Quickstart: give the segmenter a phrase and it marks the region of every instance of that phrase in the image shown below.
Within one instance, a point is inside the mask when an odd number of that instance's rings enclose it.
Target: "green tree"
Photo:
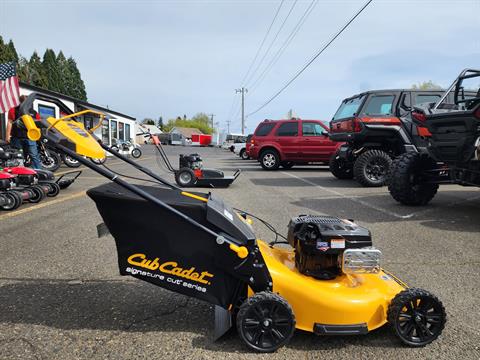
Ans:
[[[145,118],[142,122],[142,124],[149,125],[155,125],[155,124],[154,120],[149,118]]]
[[[60,83],[61,81],[59,69],[55,52],[51,49],[46,49],[43,58],[42,65],[46,74],[46,88],[53,91],[60,91],[60,87],[61,87]]]
[[[178,127],[195,128],[199,129],[202,133],[207,134],[212,134],[213,130],[210,126],[210,119],[207,114],[203,113],[198,113],[191,119],[184,119],[180,116],[175,119],[170,119],[164,127],[164,131],[170,131],[174,127]]]
[[[29,69],[31,73],[31,84],[39,87],[46,88],[47,86],[46,74],[43,67],[42,62],[37,52],[35,50],[29,60]]]
[[[420,83],[412,85],[411,89],[418,90],[441,90],[442,88],[440,85],[436,84],[431,80],[427,81],[421,82]]]
[[[11,57],[10,61],[14,61],[17,63],[19,59],[19,57],[15,48],[14,44],[12,40],[10,40],[7,46],[9,53],[10,57]]]
[[[29,84],[33,83],[32,79],[33,75],[31,69],[30,70],[30,65],[27,59],[26,59],[22,56],[20,56],[17,63],[17,73],[19,80],[25,82]]]
[[[68,66],[69,78],[69,82],[68,86],[69,90],[69,95],[78,99],[86,101],[87,99],[87,95],[85,85],[81,77],[81,74],[74,59],[70,56],[67,61]]]
[[[72,91],[74,88],[74,81],[71,76],[70,71],[67,60],[61,50],[56,57],[56,61],[58,69],[59,80],[58,85],[58,89],[57,91],[61,93],[66,95],[73,96]]]
[[[163,122],[163,118],[161,115],[158,120],[158,124],[157,127],[161,130],[163,130],[164,125]]]

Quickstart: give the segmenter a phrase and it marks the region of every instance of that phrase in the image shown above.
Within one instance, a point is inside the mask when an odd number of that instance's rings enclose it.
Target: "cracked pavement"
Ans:
[[[375,358],[480,359],[480,339],[478,302],[480,239],[480,194],[477,188],[444,186],[429,206],[418,208],[405,207],[393,202],[385,188],[362,188],[353,181],[337,181],[325,167],[300,167],[287,171],[265,172],[253,161],[243,161],[226,150],[209,149],[193,149],[203,154],[205,167],[217,167],[228,173],[240,168],[243,172],[230,189],[212,189],[229,203],[264,218],[285,234],[289,218],[302,213],[328,214],[353,219],[372,230],[374,245],[382,250],[385,267],[410,285],[430,290],[444,302],[448,315],[448,321],[443,336],[436,342],[422,349],[412,349],[401,346],[387,326],[364,336],[340,337],[319,337],[297,330],[290,344],[273,354],[264,355],[249,352],[233,331],[217,341],[213,341],[214,306],[131,278],[118,276],[115,245],[111,236],[97,239],[96,226],[101,220],[92,201],[79,192],[104,182],[103,178],[87,169],[74,184],[56,199],[68,199],[51,205],[18,213],[0,213],[0,359],[132,359],[155,358],[184,359],[366,359]],[[145,146],[141,163],[161,173],[150,146]],[[166,147],[172,162],[176,165],[178,154],[194,150],[180,147]],[[260,238],[272,239],[271,234],[256,222],[254,226]],[[128,172],[127,167],[117,161],[108,161],[119,172]]]

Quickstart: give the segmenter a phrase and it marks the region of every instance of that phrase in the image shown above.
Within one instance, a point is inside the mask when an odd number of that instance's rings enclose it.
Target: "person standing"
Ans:
[[[20,103],[17,107],[11,108],[8,112],[8,120],[6,132],[6,141],[16,148],[21,149],[27,152],[31,159],[32,167],[36,169],[42,169],[40,157],[38,150],[37,143],[29,139],[28,138],[26,129],[18,124],[19,123],[15,121],[20,117],[19,109],[21,104],[27,97],[23,95],[19,97]],[[36,117],[38,120],[38,112]]]

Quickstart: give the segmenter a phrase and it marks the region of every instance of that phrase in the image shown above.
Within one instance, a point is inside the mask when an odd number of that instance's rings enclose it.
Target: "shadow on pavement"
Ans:
[[[192,346],[217,351],[250,352],[238,337],[234,329],[217,341],[213,342],[213,329],[214,317],[212,305],[141,282],[131,281],[89,281],[78,283],[65,280],[25,279],[1,286],[0,300],[2,307],[0,314],[0,323],[39,325],[66,330],[114,330],[128,332],[188,332],[199,334],[192,341]],[[336,337],[320,338],[310,333],[297,331],[287,347],[292,348],[313,350],[339,348],[355,344],[386,347],[396,346],[395,338],[388,331],[380,330],[366,336]]]
[[[308,197],[292,202],[291,204],[322,213],[369,223],[413,220],[420,221],[421,225],[442,230],[464,232],[480,232],[480,199],[467,196],[472,194],[455,191],[440,192],[439,192],[429,205],[417,207],[404,206],[394,201],[388,193],[355,197],[340,197],[318,198]],[[459,194],[464,196],[459,198]]]

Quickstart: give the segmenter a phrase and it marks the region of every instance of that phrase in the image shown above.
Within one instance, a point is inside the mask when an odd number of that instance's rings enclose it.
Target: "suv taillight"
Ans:
[[[418,121],[421,122],[425,122],[426,120],[426,115],[422,113],[414,111],[411,114],[413,119]]]
[[[356,118],[354,120],[353,118],[352,124],[353,132],[361,132],[362,130],[362,125],[360,119]]]

